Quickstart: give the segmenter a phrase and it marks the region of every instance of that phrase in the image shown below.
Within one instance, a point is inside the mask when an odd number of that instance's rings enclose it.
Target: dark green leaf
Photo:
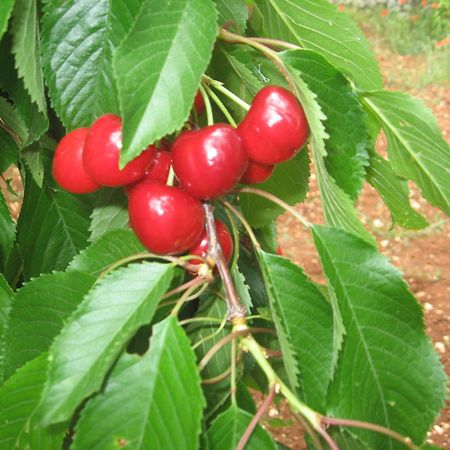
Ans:
[[[19,147],[21,147],[28,137],[28,132],[27,127],[15,108],[4,98],[0,96],[0,118],[2,121],[2,128],[12,137]]]
[[[246,0],[214,0],[218,11],[218,23],[220,27],[226,24],[233,29],[240,33],[244,32],[246,27],[246,23],[248,16],[248,8]]]
[[[128,31],[136,16],[143,0],[85,0],[69,1],[49,0],[46,9],[47,13],[44,17],[42,36],[44,69],[53,105],[65,126],[70,129],[82,126],[89,126],[100,115],[107,112],[119,114],[119,109],[112,65],[112,60],[115,50]]]
[[[133,255],[139,253],[145,252],[145,248],[140,243],[132,230],[121,230],[117,229],[106,233],[100,238],[75,257],[67,269],[85,272],[95,276],[99,275],[111,265],[119,260]]]
[[[264,307],[268,305],[268,300],[265,286],[259,265],[255,257],[254,253],[247,250],[241,247],[240,252],[238,266],[245,278],[247,283],[250,288],[250,295],[254,306],[259,307]]]
[[[18,151],[19,147],[10,134],[0,128],[0,173],[4,173],[11,164],[16,164],[18,157]]]
[[[111,230],[128,228],[129,217],[128,216],[128,199],[122,189],[118,188],[119,189],[104,189],[97,194],[96,197],[95,207],[92,213],[90,229],[91,234],[89,240],[94,242],[107,232]]]
[[[208,435],[212,449],[217,450],[235,450],[235,449],[251,420],[253,416],[247,412],[238,408],[233,404],[227,411],[218,416],[208,431]],[[258,425],[252,434],[246,446],[246,450],[276,450],[275,443],[267,432],[259,425]]]
[[[428,221],[410,206],[409,193],[407,182],[396,176],[392,169],[391,164],[373,151],[370,157],[370,165],[367,171],[367,180],[379,193],[388,207],[392,216],[392,220],[405,228],[414,229],[422,229],[428,226]]]
[[[0,38],[2,37],[7,28],[8,22],[10,15],[11,15],[15,0],[2,0],[0,3]]]
[[[119,47],[114,62],[118,82],[120,106],[124,117],[122,163],[126,163],[135,157],[149,144],[182,127],[189,114],[200,79],[208,64],[217,32],[216,13],[212,0],[172,0],[169,9],[167,3],[154,0],[147,0],[143,5],[136,21],[127,37]]]
[[[172,277],[173,268],[170,264],[144,263],[129,266],[113,272],[101,280],[87,296],[66,324],[52,345],[50,352],[50,364],[48,378],[39,411],[40,420],[45,424],[56,423],[69,419],[81,401],[99,389],[107,372],[127,341],[133,336],[140,326],[150,322],[159,301],[169,285]]]
[[[256,11],[255,16],[259,13],[263,20],[262,26],[259,32],[268,37],[282,39],[321,54],[336,67],[347,75],[359,87],[363,89],[376,89],[381,87],[381,77],[377,63],[368,43],[362,32],[348,15],[339,13],[336,6],[332,4],[327,0],[301,1],[279,0],[255,0]]]
[[[338,301],[346,332],[335,375],[329,389],[328,411],[332,416],[374,422],[394,430],[413,439],[417,444],[421,443],[443,404],[445,395],[445,374],[428,338],[424,332],[423,316],[420,306],[408,289],[397,270],[371,246],[356,237],[341,230],[317,225],[313,230],[314,237],[324,271]],[[380,434],[359,429],[351,431],[371,448],[404,449],[402,445]]]
[[[19,368],[26,363],[49,349],[54,337],[58,335],[65,321],[81,302],[84,296],[95,282],[95,278],[86,274],[75,272],[69,273],[56,273],[44,275],[29,282],[16,293],[12,305],[9,322],[4,343],[5,348],[4,353],[5,377],[10,377]]]
[[[330,304],[321,293],[314,283],[310,281],[299,267],[292,263],[288,259],[261,251],[260,256],[267,283],[268,290],[276,320],[275,321],[286,369],[291,385],[295,388],[299,388],[303,398],[309,406],[320,412],[324,412],[326,408],[326,397],[328,385],[332,379],[334,367],[334,355],[339,350],[333,347],[333,312]]]
[[[73,450],[108,450],[113,448],[128,447],[135,449],[169,450],[198,449],[202,415],[204,404],[196,361],[188,339],[174,317],[170,316],[162,322],[155,325],[149,351],[142,358],[125,354],[119,360],[112,372],[104,392],[92,400],[84,410],[77,426]],[[126,414],[123,413],[126,404]]]
[[[450,185],[449,180],[450,150],[439,129],[436,120],[429,109],[419,100],[407,94],[398,92],[378,91],[364,94],[363,100],[377,116],[383,128],[388,141],[388,148],[389,160],[395,173],[399,176],[414,181],[420,188],[424,197],[431,203],[450,215]]]
[[[297,156],[289,161],[277,165],[271,177],[265,182],[254,187],[270,193],[291,205],[301,202],[306,197],[310,172],[309,167],[309,156],[305,147]],[[257,227],[263,226],[271,223],[271,221],[284,212],[284,209],[273,202],[267,199],[254,194],[240,194],[240,202],[242,210],[247,220],[252,226]]]
[[[312,51],[303,50],[301,51],[286,51],[282,57],[283,61],[301,72],[302,79],[316,95],[316,99],[327,119],[324,123],[325,129],[329,137],[325,143],[327,154],[325,161],[325,166],[340,188],[354,200],[360,191],[365,178],[365,167],[368,163],[369,136],[365,124],[365,114],[357,96],[353,92],[348,80],[321,55]]]
[[[14,243],[15,239],[15,226],[10,214],[9,210],[2,192],[0,192],[0,258],[0,270],[3,272],[4,267]]]

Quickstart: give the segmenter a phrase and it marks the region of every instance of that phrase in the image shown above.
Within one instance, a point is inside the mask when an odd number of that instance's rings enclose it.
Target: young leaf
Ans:
[[[374,422],[394,430],[413,439],[418,445],[426,438],[426,433],[443,404],[445,393],[445,373],[424,331],[423,315],[420,306],[408,289],[397,270],[387,262],[386,258],[365,242],[341,230],[317,225],[313,230],[314,237],[324,271],[338,301],[346,332],[335,375],[329,389],[328,411],[331,416]],[[403,445],[393,441],[380,434],[359,429],[351,431],[371,448],[404,449]]]
[[[246,429],[253,417],[252,415],[233,404],[229,409],[216,418],[211,427],[207,432],[210,443],[212,449],[223,450],[234,450],[239,442]],[[276,450],[276,446],[270,435],[258,424],[250,438],[246,446],[246,450]]]
[[[112,60],[115,50],[128,31],[135,18],[143,1],[139,0],[82,0],[63,2],[56,0],[48,0],[44,17],[42,33],[44,70],[54,108],[65,126],[70,129],[90,125],[98,116],[106,112],[120,114],[120,109],[117,100],[112,64]]]
[[[370,155],[370,164],[367,170],[367,180],[379,193],[390,210],[393,221],[405,228],[412,229],[422,229],[428,226],[427,220],[410,206],[408,185],[406,181],[396,176],[392,169],[390,162],[381,157],[373,150]]]
[[[202,415],[204,404],[196,361],[190,343],[175,317],[170,316],[162,322],[155,325],[149,351],[141,358],[135,355],[124,354],[119,360],[108,379],[105,391],[90,401],[84,410],[76,429],[73,450],[104,450],[124,446],[139,450],[149,449],[160,450],[198,449]],[[126,404],[126,416],[123,412]]]
[[[309,157],[306,147],[291,160],[277,165],[271,177],[263,183],[259,184],[255,187],[270,193],[283,200],[291,205],[301,202],[306,196],[308,189],[308,185],[310,172],[309,165]],[[260,227],[268,224],[274,219],[284,212],[284,209],[273,202],[267,199],[254,194],[246,194],[244,193],[239,195],[241,208],[248,222],[255,227]]]
[[[4,267],[14,243],[15,239],[15,226],[10,214],[9,210],[2,192],[0,192],[0,231],[1,229],[0,238],[0,268],[3,273]]]
[[[376,89],[381,87],[381,77],[376,60],[365,37],[354,21],[348,15],[337,12],[337,6],[332,4],[327,0],[322,0],[294,2],[289,0],[255,0],[256,14],[263,18],[262,28],[258,31],[267,37],[282,39],[321,54],[332,64],[347,75],[360,89]]]
[[[128,212],[128,199],[122,189],[118,188],[119,189],[102,189],[97,195],[94,209],[91,216],[92,221],[89,229],[91,234],[89,240],[93,242],[100,238],[107,232],[112,230],[128,228],[129,219]]]
[[[328,385],[332,379],[334,367],[334,359],[333,354],[338,352],[333,346],[333,313],[331,305],[315,285],[309,280],[301,269],[287,259],[261,251],[260,256],[261,264],[266,278],[269,295],[275,316],[275,323],[279,337],[287,374],[292,386],[300,390],[303,398],[309,406],[319,411],[324,412],[326,408],[326,396]]]
[[[304,50],[300,51],[287,51],[282,54],[283,61],[299,70],[303,80],[316,95],[316,99],[327,119],[324,123],[325,129],[330,138],[325,141],[327,153],[325,164],[327,170],[342,190],[354,200],[360,191],[365,178],[365,167],[368,163],[369,136],[365,124],[365,113],[348,80],[321,55],[313,51]]]
[[[7,28],[9,18],[12,12],[15,0],[2,0],[0,3],[0,38],[2,37]]]
[[[49,349],[54,337],[58,335],[65,321],[81,302],[84,296],[95,282],[95,278],[86,274],[75,272],[69,273],[56,273],[44,275],[29,282],[17,292],[13,299],[8,326],[4,341],[4,355],[5,377],[9,377],[19,368],[26,363]]]
[[[449,181],[450,153],[449,147],[443,138],[432,113],[421,101],[407,94],[398,92],[378,91],[364,94],[363,100],[376,115],[381,123],[388,140],[388,148],[389,160],[395,173],[399,176],[412,180],[421,188],[424,197],[431,203],[450,215],[450,185]]]
[[[172,0],[169,11],[165,2],[148,0],[144,4],[130,32],[118,49],[114,62],[118,82],[120,106],[124,116],[122,164],[128,162],[140,153],[145,147],[168,134],[181,128],[189,113],[202,74],[205,70],[210,58],[217,31],[215,6],[211,0]]]
[[[108,232],[76,256],[69,265],[67,271],[80,271],[88,273],[94,276],[98,276],[112,264],[122,259],[136,254],[146,252],[145,248],[141,245],[133,231],[130,229],[125,230],[117,229]]]
[[[100,281],[84,300],[66,324],[51,347],[48,379],[39,409],[39,416],[42,423],[47,424],[60,422],[70,418],[75,409],[85,398],[98,390],[101,386],[104,377],[123,347],[140,326],[150,322],[160,299],[168,287],[172,277],[173,267],[167,264],[143,263],[129,266],[113,272]]]
[[[242,33],[245,31],[248,14],[248,8],[246,0],[214,0],[218,11],[218,22],[219,26],[227,25],[236,30],[237,32]]]
[[[32,101],[36,103],[40,112],[46,114],[46,104],[40,56],[40,50],[37,11],[37,4],[36,0],[16,0],[13,18],[12,28],[13,38],[13,52],[15,56],[16,65],[19,75],[23,80],[25,86],[31,97]]]

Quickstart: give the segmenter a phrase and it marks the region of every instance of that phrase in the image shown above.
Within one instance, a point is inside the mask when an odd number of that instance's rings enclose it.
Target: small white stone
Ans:
[[[376,218],[373,222],[374,226],[378,227],[379,228],[383,227],[384,224],[383,223],[381,220],[377,218],[377,220]]]
[[[424,304],[424,309],[427,311],[431,311],[433,309],[433,305],[427,302],[425,303]]]
[[[434,425],[433,429],[436,433],[442,435],[444,431],[443,428],[438,425]]]
[[[436,342],[434,345],[437,351],[439,351],[441,353],[445,353],[446,349],[445,345],[441,342]]]
[[[279,416],[279,411],[275,408],[270,408],[268,412],[269,417],[273,418]]]
[[[383,247],[387,247],[389,244],[389,240],[382,240],[381,242],[381,246]]]

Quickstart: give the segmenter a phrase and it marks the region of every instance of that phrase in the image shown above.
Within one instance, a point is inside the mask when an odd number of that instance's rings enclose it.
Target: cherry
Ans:
[[[172,156],[170,152],[163,150],[157,150],[148,168],[147,169],[143,180],[150,180],[159,181],[162,183],[166,183],[169,174],[172,161]]]
[[[219,220],[215,220],[216,230],[218,239],[225,259],[227,263],[230,261],[233,251],[233,241],[231,236],[226,226]],[[199,240],[189,251],[190,254],[199,256],[205,259],[208,255],[208,237],[205,229]],[[192,264],[200,264],[202,261],[195,259],[188,261]]]
[[[130,191],[128,205],[130,224],[142,244],[155,254],[176,254],[184,252],[191,248],[200,237],[204,228],[204,213],[201,203],[186,192],[178,188],[165,185],[155,181],[143,181]]]
[[[203,112],[205,109],[205,103],[202,95],[200,91],[197,91],[197,92],[194,99],[194,107],[198,116],[200,116]]]
[[[156,147],[151,145],[137,157],[128,163],[123,169],[119,169],[119,163],[120,153],[122,146],[122,122],[120,117],[112,114],[105,114],[95,121],[87,137],[83,158],[84,167],[94,181],[101,185],[113,187],[116,186],[122,186],[133,183],[142,178],[156,151]]]
[[[87,135],[90,129],[86,128],[79,128],[70,132],[64,136],[58,145],[54,154],[52,169],[54,178],[61,187],[70,192],[77,194],[89,193],[101,188],[98,184],[93,181],[86,171],[83,165],[83,152]]]
[[[241,178],[239,183],[248,184],[258,184],[263,182],[267,180],[271,175],[275,167],[274,165],[263,165],[256,162],[250,160],[247,169]]]
[[[305,143],[309,134],[309,130],[306,117],[302,107],[296,98],[290,91],[278,86],[267,86],[260,90],[256,95],[246,116],[239,126],[238,130],[250,159],[261,164],[272,165],[290,159]]]
[[[246,169],[248,162],[247,154],[242,145],[241,139],[234,128],[226,124],[216,124],[194,131],[187,131],[181,134],[175,141],[172,148],[173,162],[173,168],[182,186],[193,196],[200,199],[208,199],[220,196],[226,193],[234,187]]]

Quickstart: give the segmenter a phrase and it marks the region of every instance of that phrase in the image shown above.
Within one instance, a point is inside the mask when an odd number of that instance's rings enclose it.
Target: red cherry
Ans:
[[[130,224],[142,244],[155,254],[175,254],[187,251],[201,236],[204,226],[204,213],[201,203],[183,190],[153,181],[144,181],[131,190],[128,205]]]
[[[112,114],[106,114],[97,119],[92,126],[87,138],[83,158],[83,162],[86,170],[94,181],[101,185],[113,187],[116,186],[122,186],[136,182],[142,178],[156,151],[156,147],[151,145],[137,157],[128,163],[123,169],[119,169],[119,165],[120,151],[122,147],[122,122],[120,117]]]
[[[194,107],[198,116],[199,116],[204,112],[205,108],[205,103],[202,95],[200,91],[197,91],[197,92],[194,99]]]
[[[79,128],[72,131],[62,138],[58,145],[54,154],[52,170],[54,178],[61,187],[70,192],[77,194],[89,193],[101,188],[98,184],[93,181],[86,171],[83,165],[83,152],[85,143],[89,130],[88,128]]]
[[[226,226],[219,220],[215,220],[216,229],[218,238],[222,249],[223,254],[227,263],[230,261],[233,251],[233,241],[231,236]],[[189,251],[190,254],[199,256],[205,258],[208,256],[208,239],[207,234],[205,229],[202,235],[199,240]],[[201,260],[193,259],[189,261],[192,264],[200,264]]]
[[[240,137],[234,128],[226,124],[216,124],[194,131],[188,131],[181,134],[174,143],[172,149],[174,171],[183,187],[193,196],[200,199],[209,199],[223,195],[232,189],[245,171],[248,161],[246,152],[243,148]]]
[[[278,254],[276,255],[283,256],[283,252],[281,246],[279,245],[278,244],[276,252]]]
[[[276,86],[267,86],[257,93],[246,116],[239,126],[238,130],[250,159],[261,164],[271,165],[290,159],[305,143],[309,134],[308,123],[302,107],[294,95],[286,89]]]
[[[263,182],[267,180],[271,175],[275,167],[274,165],[263,165],[256,162],[250,160],[247,169],[241,178],[239,183],[248,184],[258,184]]]

